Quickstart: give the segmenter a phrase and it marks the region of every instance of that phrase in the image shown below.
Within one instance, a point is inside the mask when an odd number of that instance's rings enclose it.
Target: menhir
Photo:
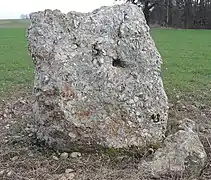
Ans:
[[[47,10],[30,14],[31,23],[27,33],[29,52],[33,58],[35,66],[35,81],[34,92],[36,97],[36,101],[34,105],[34,120],[36,124],[38,138],[45,141],[49,146],[57,150],[66,151],[70,151],[74,149],[92,150],[98,148],[117,148],[144,147],[158,144],[163,140],[166,129],[168,114],[167,97],[163,87],[161,76],[161,66],[162,60],[149,33],[149,28],[146,23],[142,10],[132,4],[118,5],[110,7],[103,7],[92,12],[84,14],[82,13],[71,12],[64,14],[57,10]]]

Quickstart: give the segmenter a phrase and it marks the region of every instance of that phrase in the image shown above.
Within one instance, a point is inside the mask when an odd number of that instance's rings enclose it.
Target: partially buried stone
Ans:
[[[72,158],[81,157],[81,153],[79,152],[72,152],[70,155]]]
[[[181,123],[179,127],[182,127],[174,134],[169,135],[165,140],[163,147],[158,149],[155,153],[151,161],[147,162],[143,162],[140,168],[143,171],[145,171],[155,177],[171,174],[172,177],[176,177],[176,175],[181,177],[191,179],[198,178],[201,172],[205,165],[207,158],[207,156],[203,146],[199,139],[198,135],[195,131],[195,124],[192,120],[185,118]]]
[[[64,153],[61,153],[60,157],[63,159],[67,159],[69,155],[68,154],[67,152],[62,152]]]
[[[154,144],[162,142],[165,134],[167,124],[168,104],[161,77],[161,67],[162,59],[149,32],[149,28],[146,23],[142,10],[136,6],[131,4],[125,4],[108,7],[103,7],[87,14],[72,12],[63,15],[59,10],[48,10],[36,12],[30,15],[31,23],[27,35],[29,52],[33,59],[35,66],[35,86],[34,90],[36,98],[34,106],[34,114],[37,132],[37,138],[44,141],[51,147],[56,150],[68,152],[74,149],[86,151],[95,150],[102,147],[121,148],[128,148],[132,146],[139,146],[144,147],[148,144]]]
[[[60,159],[58,157],[54,155],[55,156],[52,156],[53,159],[57,161]]]

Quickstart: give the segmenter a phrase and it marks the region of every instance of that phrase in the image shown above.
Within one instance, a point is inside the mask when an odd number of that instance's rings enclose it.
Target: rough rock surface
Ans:
[[[86,149],[101,147],[126,148],[133,146],[140,146],[144,147],[153,144],[160,143],[163,139],[166,130],[168,114],[167,97],[163,87],[161,76],[161,66],[162,60],[149,33],[149,28],[146,24],[143,12],[139,8],[134,5],[127,4],[125,5],[117,5],[110,7],[103,7],[87,14],[72,12],[63,15],[59,10],[46,10],[42,12],[36,12],[31,14],[31,24],[27,33],[29,51],[35,65],[35,82],[34,91],[36,98],[36,102],[34,106],[34,116],[37,126],[37,135],[39,139],[44,140],[47,144],[56,149],[64,151],[81,148]]]
[[[164,146],[156,151],[153,158],[151,162],[144,162],[141,167],[142,171],[144,168],[147,172],[147,174],[153,174],[151,175],[157,177],[160,175],[171,174],[175,177],[185,177],[191,179],[197,178],[200,175],[201,171],[205,165],[207,158],[207,156],[203,146],[201,143],[197,133],[195,131],[196,127],[194,121],[188,119],[184,119],[184,121],[180,124],[179,129],[176,133],[171,135],[166,138],[164,142]]]

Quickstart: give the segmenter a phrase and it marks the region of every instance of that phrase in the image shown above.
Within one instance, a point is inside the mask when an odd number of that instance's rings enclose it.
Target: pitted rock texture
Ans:
[[[47,144],[56,149],[66,151],[76,148],[89,149],[100,147],[127,148],[134,146],[139,146],[143,147],[153,144],[159,143],[163,140],[166,129],[168,115],[167,97],[163,85],[161,77],[161,66],[162,60],[160,55],[156,48],[155,44],[149,33],[149,28],[146,24],[142,10],[131,4],[117,5],[110,7],[102,7],[90,13],[85,14],[73,12],[67,14],[63,14],[58,10],[46,10],[43,12],[36,12],[31,14],[31,23],[27,35],[29,52],[33,59],[35,66],[35,82],[34,91],[36,98],[36,102],[34,106],[34,116],[37,127],[37,135],[39,139],[44,140]]]

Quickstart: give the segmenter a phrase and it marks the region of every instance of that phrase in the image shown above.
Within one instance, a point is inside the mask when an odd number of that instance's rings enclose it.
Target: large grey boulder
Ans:
[[[163,87],[161,76],[161,66],[162,60],[149,33],[149,28],[146,23],[142,10],[134,5],[128,4],[124,5],[117,5],[110,7],[103,7],[87,14],[72,12],[64,14],[57,10],[46,10],[42,12],[36,12],[31,14],[31,24],[27,33],[29,51],[35,65],[35,78],[34,91],[36,98],[36,102],[34,106],[34,116],[37,128],[37,136],[40,140],[44,140],[49,146],[58,150],[67,151],[81,148],[85,150],[104,147],[121,148],[128,148],[132,146],[139,146],[144,147],[158,144],[162,142],[166,130],[168,114],[167,97]]]

